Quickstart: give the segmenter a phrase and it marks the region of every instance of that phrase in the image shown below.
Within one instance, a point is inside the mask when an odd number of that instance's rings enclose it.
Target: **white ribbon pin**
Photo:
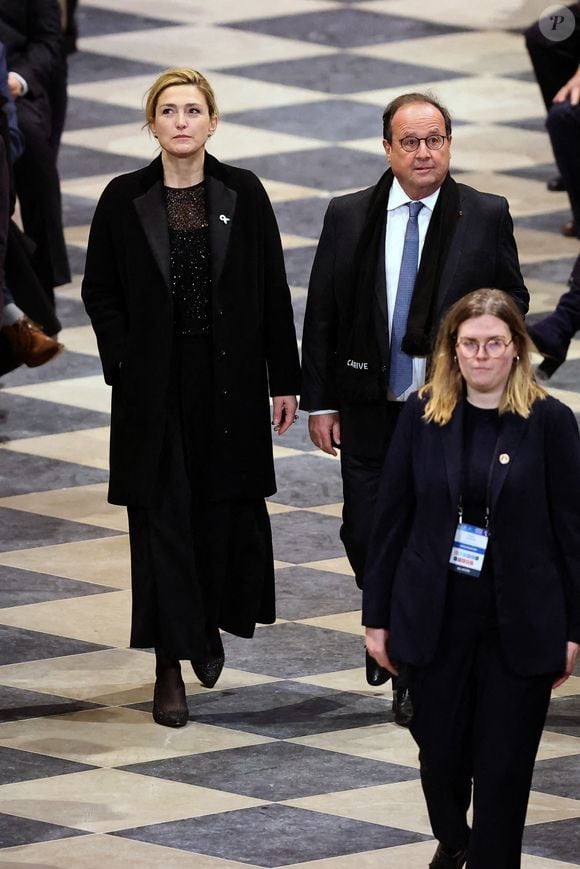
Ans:
[[[219,220],[223,222],[223,223],[227,225],[230,221],[230,218],[224,215],[225,214],[220,214],[219,216]]]

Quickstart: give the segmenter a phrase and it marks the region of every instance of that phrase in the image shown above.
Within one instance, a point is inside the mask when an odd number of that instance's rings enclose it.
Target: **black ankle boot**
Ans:
[[[156,679],[154,693],[152,714],[155,722],[161,725],[169,727],[182,727],[187,723],[189,716],[184,684],[181,675],[179,660],[169,656],[160,650],[156,649]]]

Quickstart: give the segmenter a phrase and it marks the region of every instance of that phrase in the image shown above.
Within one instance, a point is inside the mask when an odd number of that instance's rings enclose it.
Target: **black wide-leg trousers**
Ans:
[[[447,608],[440,642],[435,658],[428,666],[409,669],[409,688],[414,708],[411,732],[419,747],[421,779],[433,832],[437,839],[449,848],[458,849],[468,847],[468,869],[519,869],[521,862],[521,845],[535,758],[547,712],[554,674],[526,677],[515,674],[506,664],[493,612],[491,579],[484,577],[477,579],[450,572]],[[473,794],[473,823],[470,831],[466,816]]]

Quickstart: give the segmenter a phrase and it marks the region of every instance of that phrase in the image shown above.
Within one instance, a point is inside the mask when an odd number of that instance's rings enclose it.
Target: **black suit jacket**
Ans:
[[[343,450],[352,454],[377,458],[385,454],[385,402],[351,406],[343,400],[336,379],[336,354],[350,330],[350,300],[356,288],[355,255],[367,212],[375,187],[333,199],[328,208],[310,279],[302,344],[303,380],[301,407],[306,410],[338,409],[341,413],[341,438]],[[527,312],[529,297],[520,271],[511,218],[506,198],[480,192],[459,183],[460,213],[448,250],[437,291],[436,327],[447,308],[470,291],[484,287],[499,288],[513,296],[523,313]],[[389,342],[386,301],[385,262],[382,256],[377,264],[374,318],[386,360]]]
[[[280,238],[272,208],[261,183],[253,173],[223,164],[206,154],[205,170],[211,263],[212,331],[214,360],[214,411],[212,420],[215,470],[214,497],[262,497],[275,491],[268,395],[285,395],[299,392],[299,365],[289,288],[287,284]],[[145,168],[114,179],[105,190],[97,206],[90,232],[82,296],[96,333],[105,379],[113,387],[112,404],[109,499],[116,504],[148,505],[154,489],[167,416],[167,396],[171,371],[173,323],[169,232],[164,197],[161,157]]]
[[[6,48],[8,69],[21,75],[27,82],[29,89],[28,100],[34,100],[51,88],[56,75],[62,74],[63,64],[63,49],[60,10],[58,0],[3,0],[0,4],[0,40]]]
[[[576,421],[570,409],[553,398],[535,401],[529,419],[511,413],[504,415],[490,486],[490,538],[487,558],[491,558],[499,629],[503,651],[512,670],[522,675],[563,672],[567,641],[580,642],[580,442]],[[414,665],[428,664],[436,653],[443,618],[450,553],[456,528],[462,452],[463,405],[460,401],[450,422],[445,427],[423,421],[424,402],[414,393],[403,410],[384,465],[364,579],[363,625],[389,628],[389,653],[393,659]],[[510,456],[507,464],[499,461],[501,453]]]

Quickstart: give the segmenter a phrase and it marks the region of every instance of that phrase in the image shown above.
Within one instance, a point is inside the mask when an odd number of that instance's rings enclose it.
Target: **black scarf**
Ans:
[[[382,267],[384,236],[388,200],[394,173],[389,169],[382,176],[374,189],[355,256],[355,273],[357,277],[347,321],[353,325],[338,351],[338,365],[337,380],[342,400],[354,403],[367,403],[386,398],[388,381],[387,346],[381,347],[377,335],[374,313],[374,297],[377,266]],[[402,342],[403,351],[412,356],[428,356],[432,350],[435,334],[434,317],[438,286],[459,211],[459,194],[457,185],[448,173],[443,183],[428,228],[410,307],[406,333]]]

